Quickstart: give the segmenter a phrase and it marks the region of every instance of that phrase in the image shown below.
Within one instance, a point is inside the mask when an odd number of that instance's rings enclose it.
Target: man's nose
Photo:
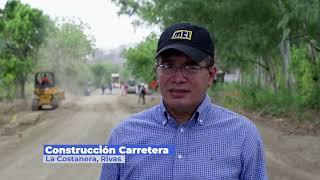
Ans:
[[[176,70],[176,71],[173,75],[172,80],[175,82],[182,83],[180,82],[185,82],[186,80],[186,79],[185,75],[184,75],[181,67],[177,67]]]

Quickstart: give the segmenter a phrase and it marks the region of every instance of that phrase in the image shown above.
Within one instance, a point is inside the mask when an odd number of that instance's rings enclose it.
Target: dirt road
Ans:
[[[26,119],[34,119],[34,121],[21,123],[24,127],[7,128],[5,132],[2,127],[0,135],[0,179],[7,179],[11,180],[20,179],[28,180],[47,179],[98,179],[101,164],[42,164],[42,151],[43,144],[103,144],[109,134],[111,129],[119,122],[133,113],[141,110],[147,107],[141,105],[137,106],[137,97],[133,95],[122,97],[118,95],[94,95],[86,97],[69,97],[62,107],[53,111],[30,112],[26,111],[15,116],[11,123],[26,121]],[[273,128],[259,120],[255,122],[258,126],[263,136],[266,146],[266,154],[268,163],[269,179],[274,180],[320,180],[320,138],[313,136],[289,135]],[[148,98],[147,106],[152,106],[157,100],[151,102]]]

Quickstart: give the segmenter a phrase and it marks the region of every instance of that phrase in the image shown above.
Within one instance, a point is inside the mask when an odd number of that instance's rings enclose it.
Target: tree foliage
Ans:
[[[137,17],[138,23],[146,23],[155,24],[165,27],[178,22],[189,22],[201,25],[207,28],[211,33],[217,48],[216,57],[219,67],[225,70],[239,69],[243,73],[240,77],[249,77],[249,81],[243,80],[241,82],[257,83],[264,84],[265,88],[273,87],[273,93],[278,93],[280,88],[284,88],[290,92],[291,88],[302,89],[318,89],[319,80],[313,81],[314,72],[319,73],[320,69],[314,68],[319,63],[320,41],[320,0],[314,0],[303,1],[295,0],[271,0],[267,1],[259,0],[240,0],[236,1],[230,0],[204,0],[200,1],[196,0],[178,0],[174,1],[162,0],[113,0],[114,3],[120,7],[119,14],[124,14]],[[296,70],[294,75],[292,66],[297,65],[296,61],[296,57],[290,50],[295,46],[303,49],[308,47],[308,50],[303,52],[307,55],[304,62],[311,65],[303,65],[299,64],[299,67],[305,67],[311,76],[305,74],[302,80]],[[261,83],[261,79],[266,83]],[[281,86],[279,83],[285,83]]]
[[[117,73],[119,68],[117,65],[109,63],[104,63],[106,64],[92,64],[90,67],[91,70],[93,75],[93,82],[95,87],[99,88],[103,85],[109,85],[111,82],[111,74],[113,73]]]
[[[293,47],[292,56],[292,71],[297,75],[296,77],[297,91],[301,99],[301,103],[304,107],[315,108],[320,108],[320,92],[319,94],[320,86],[319,80],[320,76],[319,74],[320,70],[320,62],[318,59],[317,61],[313,63],[308,60],[307,53],[306,54],[307,50],[308,49],[304,48]]]
[[[17,0],[9,0],[5,5],[4,9],[0,9],[0,99],[14,99],[16,96],[15,90],[20,91],[20,97],[25,97],[25,85],[30,77],[29,75],[37,71],[50,70],[56,73],[56,78],[59,85],[64,87],[69,90],[79,92],[81,85],[85,86],[92,76],[88,63],[88,60],[94,50],[94,39],[85,33],[89,26],[78,20],[62,19],[52,20],[41,11],[21,2]],[[33,83],[33,81],[28,82]]]
[[[155,65],[155,58],[156,46],[157,38],[155,34],[151,34],[151,35],[147,37],[144,41],[139,43],[137,46],[130,48],[123,52],[124,57],[127,59],[126,66],[126,68],[131,74],[135,79],[138,79],[145,82],[151,82],[151,80],[155,79],[155,73],[154,69]]]
[[[9,0],[6,4],[3,10],[0,11],[0,37],[1,41],[0,46],[0,61],[2,73],[0,74],[5,78],[1,85],[5,89],[11,89],[11,93],[17,86],[20,90],[20,96],[25,98],[25,84],[27,81],[28,75],[31,73],[35,63],[35,55],[44,40],[46,33],[45,25],[48,19],[48,17],[44,15],[42,11],[37,9],[31,8],[29,5],[23,4],[19,1],[15,0]],[[9,85],[9,81],[15,82],[16,86]]]
[[[94,39],[91,37],[85,34],[85,30],[89,27],[81,21],[69,20],[57,20],[55,21],[50,21],[50,32],[46,38],[45,44],[41,48],[38,54],[39,62],[37,65],[37,70],[48,69],[53,71],[57,74],[57,78],[60,85],[66,88],[71,91],[75,92],[82,91],[80,86],[85,86],[90,79],[92,75],[88,64],[88,59],[94,51]]]

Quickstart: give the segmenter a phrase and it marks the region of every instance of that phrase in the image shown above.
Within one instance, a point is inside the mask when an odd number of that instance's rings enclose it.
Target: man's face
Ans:
[[[182,53],[173,53],[163,57],[163,55],[157,64],[166,65],[180,67],[185,66],[189,66],[193,65],[196,66],[205,67],[200,69],[196,71],[196,73],[189,74],[187,73],[182,73],[181,69],[178,68],[175,73],[169,73],[165,72],[158,67],[157,70],[157,76],[159,81],[160,89],[165,105],[169,107],[169,108],[185,110],[193,110],[200,104],[204,97],[206,92],[207,88],[211,85],[216,73],[215,67],[206,67],[206,65],[197,64],[188,57]]]

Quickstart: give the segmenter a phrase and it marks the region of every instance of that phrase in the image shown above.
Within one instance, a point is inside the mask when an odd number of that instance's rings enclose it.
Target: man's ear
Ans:
[[[212,76],[216,76],[216,74],[217,70],[215,66],[213,66],[209,68],[209,75]]]
[[[208,81],[209,79],[208,85],[211,86],[213,82],[213,81],[216,77],[216,74],[217,70],[215,66],[213,66],[208,69],[209,75]]]

